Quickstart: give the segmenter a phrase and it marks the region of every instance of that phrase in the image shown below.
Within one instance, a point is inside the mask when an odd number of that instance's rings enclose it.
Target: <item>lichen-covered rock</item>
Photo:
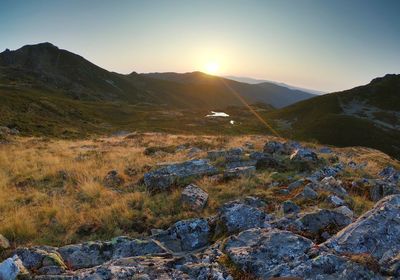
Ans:
[[[18,278],[22,280],[23,276],[27,276],[28,274],[27,270],[26,270],[18,256],[14,256],[12,257],[7,259],[0,263],[0,280],[14,280]]]
[[[144,182],[148,191],[152,193],[162,191],[168,190],[172,185],[176,184],[189,183],[186,181],[190,180],[207,175],[213,175],[218,173],[218,170],[214,166],[210,165],[207,160],[199,159],[201,160],[192,160],[180,163],[166,165],[157,170],[144,174]]]
[[[300,264],[291,271],[280,275],[281,277],[305,279],[315,280],[326,279],[330,280],[341,279],[345,280],[362,279],[371,279],[376,280],[384,278],[367,267],[352,261],[345,257],[323,252],[319,255],[311,259]]]
[[[287,154],[287,151],[285,146],[283,143],[275,141],[269,141],[264,145],[263,152],[269,154]]]
[[[348,226],[324,243],[324,246],[330,248],[339,253],[369,254],[379,261],[382,262],[395,257],[400,251],[400,195],[393,195],[384,198],[375,205],[373,209],[360,216],[355,222]]]
[[[259,209],[256,205],[243,201],[239,201],[230,202],[225,204],[220,208],[218,218],[224,227],[227,233],[232,233],[237,232],[251,228],[261,227],[269,227],[268,221],[270,217],[263,211]]]
[[[242,166],[244,167],[239,167],[233,168],[226,170],[223,174],[223,178],[224,180],[228,180],[243,177],[249,177],[255,173],[256,169],[254,166]]]
[[[343,164],[339,163],[332,166],[326,166],[312,173],[307,179],[308,179],[316,183],[317,182],[326,177],[336,177],[339,173],[343,171],[344,167]]]
[[[346,206],[344,205],[341,206],[336,208],[335,207],[334,211],[342,214],[350,218],[351,219],[352,219],[354,215],[353,211]]]
[[[282,167],[276,159],[269,155],[265,155],[257,160],[256,165],[255,165],[257,170],[258,170],[275,169],[282,168]]]
[[[282,203],[282,210],[285,215],[287,214],[291,214],[300,212],[300,207],[298,206],[293,202],[289,200]]]
[[[205,206],[207,202],[208,198],[208,193],[203,190],[197,186],[193,184],[191,184],[184,188],[184,189],[181,194],[181,200],[183,204],[187,205],[192,209],[198,211],[202,210]]]
[[[316,185],[316,187],[323,190],[328,191],[342,197],[348,196],[347,190],[343,188],[343,185],[341,181],[334,178],[335,177],[329,176],[331,177],[326,177],[323,179],[322,179],[320,183]]]
[[[310,186],[306,185],[301,193],[300,193],[294,198],[298,199],[313,200],[317,198],[318,197],[318,193],[311,188]]]
[[[116,188],[124,184],[124,179],[120,176],[116,170],[112,170],[107,173],[108,174],[104,177],[103,182],[104,186],[108,188]]]
[[[287,188],[290,192],[294,190],[299,188],[304,185],[305,181],[304,179],[300,179],[298,180],[293,182],[288,185]]]
[[[108,280],[112,279],[127,280],[135,279],[146,280],[158,279],[173,280],[190,280],[189,276],[175,268],[180,262],[182,258],[167,256],[159,256],[155,257],[135,257],[113,260],[102,265],[93,268],[80,270],[74,273],[74,279],[85,280]]]
[[[347,216],[339,212],[332,210],[325,209],[321,209],[310,213],[305,214],[297,220],[301,223],[303,231],[308,231],[315,234],[319,233],[323,230],[329,228],[330,231],[334,231],[335,233],[351,223],[351,219]]]
[[[153,241],[147,240],[132,239],[127,237],[117,237],[110,241],[106,242],[91,242],[79,244],[69,245],[59,248],[58,251],[69,268],[73,269],[77,269],[93,267],[104,263],[112,259],[115,259],[143,255],[141,256],[162,253],[166,251]]]
[[[61,256],[57,253],[57,248],[53,247],[45,246],[36,246],[38,247],[24,248],[19,248],[14,252],[19,258],[22,262],[24,266],[29,270],[45,270],[49,266],[54,266],[58,267],[58,272],[59,270],[61,274],[66,268],[66,266]]]
[[[301,148],[299,149],[298,149],[293,153],[290,155],[290,159],[293,161],[308,162],[316,162],[318,161],[318,157],[316,153],[310,150]]]
[[[379,174],[385,181],[390,182],[396,184],[400,182],[400,171],[396,170],[393,166],[388,166],[384,168]]]
[[[387,196],[395,194],[400,194],[400,188],[396,185],[390,182],[385,181],[381,180],[370,180],[370,185],[371,183],[370,190],[370,199],[375,202]]]
[[[308,259],[307,253],[314,245],[312,241],[288,231],[260,229],[250,229],[240,233],[236,236],[231,237],[226,241],[224,250],[230,258],[234,264],[242,270],[262,279],[267,279],[289,273],[293,269]]]
[[[335,195],[329,195],[327,198],[327,202],[333,206],[336,207],[344,205],[345,203],[342,199]]]
[[[206,219],[201,218],[199,219],[192,219],[179,221],[166,230],[158,233],[152,236],[152,239],[156,240],[160,242],[170,251],[175,252],[192,251],[203,247],[209,244],[210,234],[210,227]]]
[[[242,148],[234,148],[227,150],[223,150],[209,151],[207,155],[207,157],[211,160],[216,160],[220,158],[225,158],[225,160],[230,161],[238,160],[243,155],[244,151]]]

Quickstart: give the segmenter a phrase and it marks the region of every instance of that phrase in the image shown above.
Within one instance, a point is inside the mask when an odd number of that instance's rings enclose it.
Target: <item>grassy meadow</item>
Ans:
[[[0,233],[10,240],[12,247],[42,244],[58,246],[87,240],[106,239],[119,235],[142,236],[148,234],[152,228],[166,228],[175,221],[200,216],[209,216],[216,213],[219,206],[228,201],[249,195],[261,196],[268,202],[266,211],[279,213],[279,203],[296,195],[296,192],[289,195],[280,194],[279,190],[296,179],[301,178],[301,174],[294,172],[278,173],[274,170],[258,171],[254,177],[237,179],[228,182],[218,181],[211,177],[198,180],[194,182],[209,193],[208,205],[201,213],[194,212],[182,206],[180,202],[180,189],[175,189],[170,192],[151,195],[147,193],[141,180],[145,172],[164,162],[174,162],[205,157],[207,150],[235,147],[242,147],[248,142],[254,144],[256,150],[262,150],[263,144],[272,137],[264,136],[213,136],[173,135],[161,133],[137,133],[122,137],[99,138],[84,140],[70,140],[18,137],[7,143],[0,144]],[[344,148],[335,150],[341,161],[368,162],[367,167],[363,171],[353,170],[346,170],[342,179],[349,185],[353,179],[376,175],[380,169],[393,160],[383,153],[368,148]],[[367,199],[368,192],[354,190],[351,202],[357,214],[363,213],[374,204]],[[120,187],[112,189],[103,186],[103,179],[109,170],[117,170],[126,182]],[[202,150],[196,154],[191,155],[189,150],[195,146]],[[323,192],[319,200],[323,203]],[[309,207],[306,202],[301,207]]]

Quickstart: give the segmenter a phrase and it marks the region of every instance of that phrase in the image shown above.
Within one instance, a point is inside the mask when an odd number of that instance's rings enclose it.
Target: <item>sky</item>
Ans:
[[[27,44],[50,42],[59,47],[73,52],[108,70],[121,73],[140,72],[178,72],[205,71],[214,72],[219,75],[230,75],[270,80],[327,92],[339,91],[367,83],[374,78],[389,73],[400,73],[400,0],[203,0],[144,0],[140,1],[128,0],[109,1],[101,0],[0,0],[0,50],[15,49]]]

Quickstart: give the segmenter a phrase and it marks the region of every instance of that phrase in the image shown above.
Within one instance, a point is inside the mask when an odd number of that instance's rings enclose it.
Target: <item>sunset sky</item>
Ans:
[[[0,49],[15,49],[27,44],[50,42],[61,48],[80,54],[92,62],[108,70],[122,73],[139,72],[187,72],[196,70],[212,72],[221,75],[232,75],[265,79],[328,92],[342,90],[367,83],[375,77],[391,73],[400,73],[400,1],[370,0],[280,0],[238,1],[234,0],[218,1],[174,1],[160,0],[146,1],[42,0],[31,1],[15,0],[10,1],[0,0]]]

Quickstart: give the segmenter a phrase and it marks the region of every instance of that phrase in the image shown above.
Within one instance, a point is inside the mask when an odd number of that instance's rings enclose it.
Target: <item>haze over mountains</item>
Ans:
[[[370,84],[345,91],[316,97],[308,92],[289,88],[272,82],[249,84],[198,72],[184,73],[155,73],[139,74],[135,72],[126,75],[110,72],[97,66],[80,56],[59,48],[49,43],[34,45],[27,45],[15,51],[6,50],[0,54],[0,125],[18,128],[22,133],[31,134],[63,136],[108,132],[119,129],[134,130],[151,130],[213,133],[220,131],[235,133],[270,133],[246,108],[237,95],[253,106],[260,116],[265,119],[285,136],[342,146],[361,145],[378,148],[396,157],[400,157],[400,148],[398,142],[400,135],[400,75],[388,75],[382,78],[374,79]],[[235,121],[236,126],[210,119],[203,120],[208,111],[217,109],[227,111]]]
[[[65,97],[88,101],[114,101],[128,102],[133,104],[140,103],[149,103],[168,106],[175,108],[182,108],[201,107],[209,109],[217,107],[233,105],[242,105],[238,98],[230,91],[234,90],[250,103],[260,102],[280,108],[306,98],[310,98],[314,95],[274,85],[262,86],[245,84],[226,79],[197,72],[182,74],[172,73],[160,74],[138,74],[134,72],[129,75],[124,75],[107,71],[99,67],[79,56],[65,50],[61,50],[49,43],[35,45],[25,46],[15,51],[6,51],[0,54],[0,64],[2,68],[2,79],[11,81],[16,76],[25,81],[29,80],[32,85],[41,87],[45,90],[55,91]]]

